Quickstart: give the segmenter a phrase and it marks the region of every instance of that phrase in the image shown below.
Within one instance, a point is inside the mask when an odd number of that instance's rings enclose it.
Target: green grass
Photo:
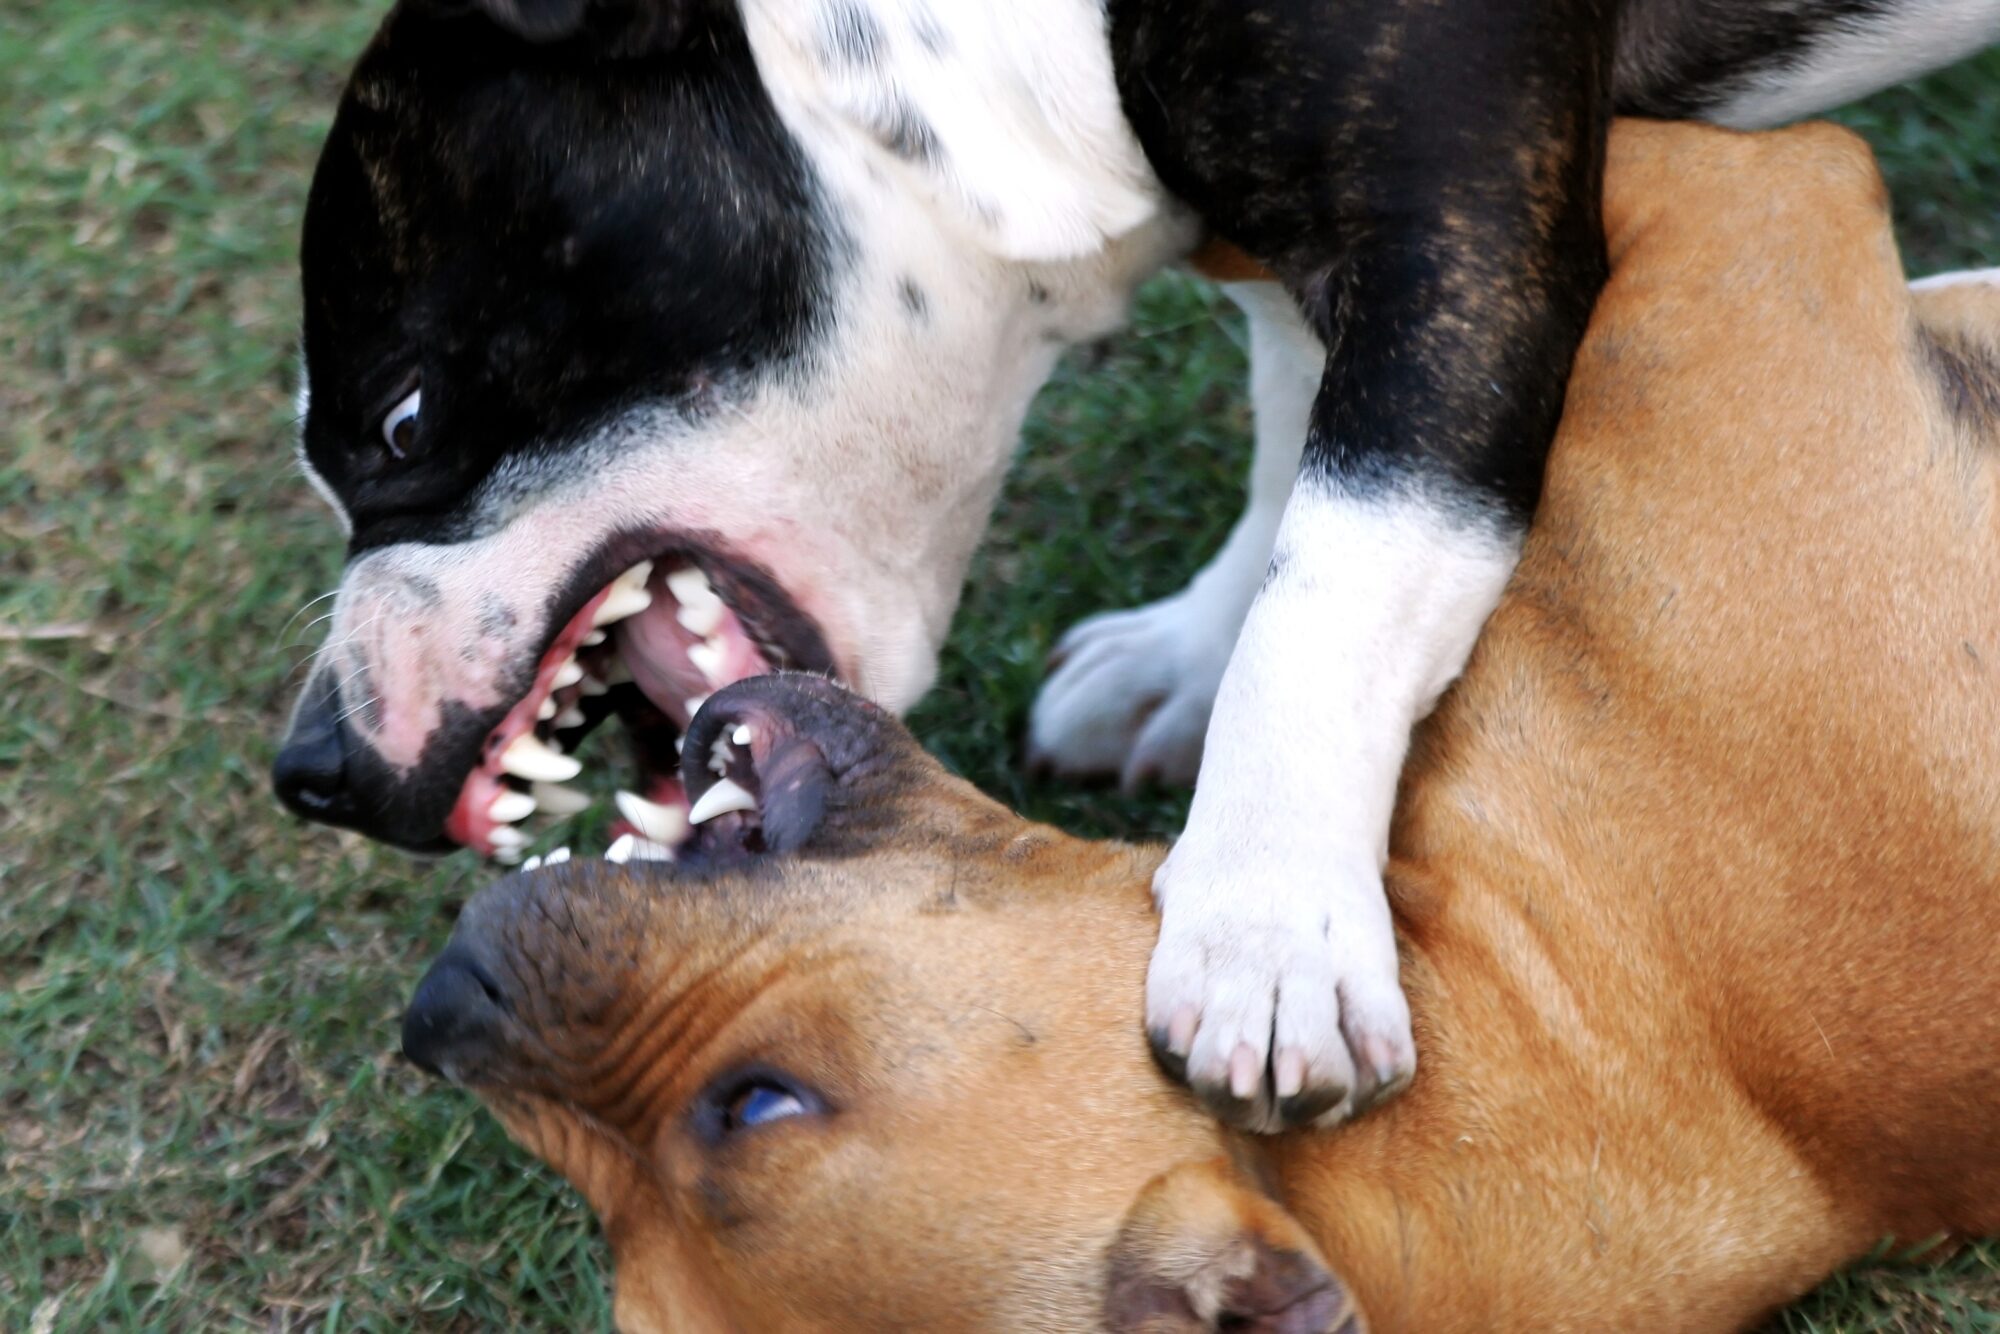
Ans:
[[[464,857],[426,866],[279,817],[263,777],[311,626],[299,610],[337,578],[337,533],[289,466],[294,244],[307,174],[346,65],[371,29],[378,0],[109,5],[0,0],[0,692],[0,1156],[0,1330],[605,1329],[604,1257],[585,1209],[460,1096],[419,1079],[395,1055],[402,998],[484,872]],[[995,533],[978,562],[938,691],[914,719],[926,742],[1002,799],[1081,831],[1167,835],[1183,804],[1027,783],[1017,765],[1020,729],[1051,638],[1079,615],[1168,593],[1201,561],[1233,516],[1247,434],[1238,328],[1202,287],[1169,278],[1148,291],[1135,333],[1068,365],[1042,402]],[[2000,258],[2000,106],[1993,58],[1851,114],[1884,152],[1919,269]],[[1976,1247],[1937,1267],[1879,1264],[1840,1276],[1778,1323],[1787,1331],[2000,1328],[2000,1252]]]

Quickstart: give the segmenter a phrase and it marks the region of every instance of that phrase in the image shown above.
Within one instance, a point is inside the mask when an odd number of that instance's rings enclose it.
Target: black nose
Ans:
[[[465,944],[455,940],[439,955],[421,981],[403,1020],[402,1041],[404,1055],[424,1070],[461,1083],[497,1052],[505,1006],[503,991],[491,972]]]
[[[272,779],[277,795],[288,808],[307,819],[334,824],[351,823],[352,814],[348,778],[347,747],[339,712],[336,682],[330,673],[309,685],[296,710],[287,736],[273,766]]]

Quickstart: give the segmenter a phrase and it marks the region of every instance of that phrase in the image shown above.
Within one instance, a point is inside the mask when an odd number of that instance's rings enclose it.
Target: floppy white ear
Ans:
[[[960,219],[987,250],[1021,261],[1055,261],[1089,254],[1158,213],[1165,198],[1118,104],[1102,5],[1083,0],[746,0],[742,10],[762,74],[782,110],[789,99],[802,114],[827,116],[859,135],[892,171],[902,172]]]

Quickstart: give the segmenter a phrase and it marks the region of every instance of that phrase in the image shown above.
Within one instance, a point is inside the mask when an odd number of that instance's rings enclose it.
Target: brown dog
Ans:
[[[475,899],[405,1026],[410,1054],[479,1091],[519,1140],[566,1172],[599,1211],[618,1261],[618,1320],[625,1330],[1719,1330],[1740,1326],[1879,1242],[2000,1230],[2000,319],[2000,289],[1975,282],[1911,294],[1891,243],[1881,182],[1856,140],[1820,127],[1755,138],[1687,127],[1623,126],[1614,141],[1607,212],[1616,271],[1578,361],[1544,502],[1518,573],[1462,681],[1420,737],[1402,799],[1390,876],[1424,1064],[1406,1097],[1344,1130],[1250,1141],[1222,1130],[1153,1067],[1135,1021],[1154,924],[1146,887],[1161,850],[1079,841],[1022,821],[942,772],[887,717],[811,678],[760,678],[716,695],[689,734],[691,788],[719,755],[760,806],[703,827],[677,867],[574,863],[509,880]]]

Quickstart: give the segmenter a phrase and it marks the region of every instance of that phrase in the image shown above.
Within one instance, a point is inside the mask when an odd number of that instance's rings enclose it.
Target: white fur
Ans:
[[[299,467],[309,484],[333,512],[344,536],[352,534],[352,519],[336,492],[312,464],[305,450],[304,426],[309,410],[311,398],[310,383],[302,356],[299,363],[299,383],[295,398],[296,421],[298,430],[294,443],[295,454]]]
[[[838,150],[846,156],[872,148],[881,167],[940,203],[980,245],[1007,259],[1049,262],[1085,256],[1154,219],[1162,207],[1159,186],[1122,113],[1112,69],[1103,7],[1085,0],[1012,0],[998,5],[930,0],[850,0],[872,22],[883,48],[874,59],[858,63],[829,56],[829,9],[821,0],[745,0],[742,11],[761,74],[788,114],[808,109],[832,119],[858,142]],[[934,137],[940,151],[932,162],[907,161],[880,150],[880,135],[905,110],[915,115]],[[939,36],[928,43],[921,35],[927,26]]]
[[[1710,115],[1717,123],[1744,129],[1768,127],[1843,105],[1864,95],[1947,65],[2000,39],[2000,0],[1903,0],[1875,18],[1842,24],[1817,37],[1801,60],[1757,77]]]
[[[1282,288],[1272,283],[1227,284],[1224,290],[1247,314],[1250,345],[1250,387],[1255,417],[1255,452],[1249,479],[1249,504],[1216,554],[1178,593],[1148,606],[1094,616],[1069,629],[1057,646],[1058,665],[1037,697],[1030,723],[1030,759],[1069,775],[1117,774],[1128,789],[1148,780],[1184,785],[1194,780],[1213,701],[1243,622],[1268,566],[1273,543],[1292,488],[1325,353]]]
[[[1924,291],[1963,285],[2000,285],[2000,268],[1984,268],[1954,271],[1933,275],[1911,281],[1909,286],[1912,291]]]
[[[1247,1045],[1260,1072],[1274,1050],[1292,1049],[1305,1057],[1307,1087],[1353,1087],[1357,1063],[1394,1082],[1415,1065],[1407,1009],[1398,984],[1395,944],[1381,884],[1391,807],[1411,728],[1459,672],[1516,561],[1519,547],[1490,522],[1449,512],[1419,496],[1350,497],[1303,478],[1288,503],[1269,580],[1249,614],[1216,700],[1188,827],[1154,880],[1164,924],[1146,986],[1148,1024],[1165,1032],[1184,1008],[1200,1015],[1187,1063],[1191,1082],[1225,1081],[1232,1051]]]

